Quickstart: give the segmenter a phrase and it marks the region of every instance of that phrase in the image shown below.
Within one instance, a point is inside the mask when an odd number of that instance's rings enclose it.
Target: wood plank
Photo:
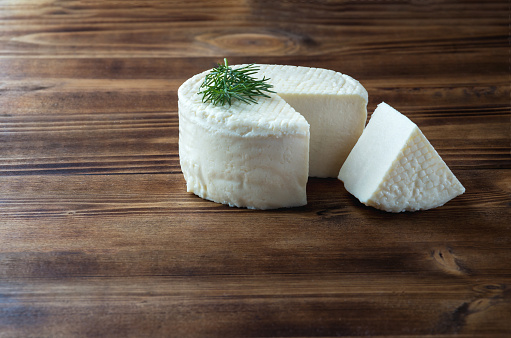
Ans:
[[[229,207],[203,200],[185,191],[185,185],[181,175],[80,175],[60,176],[58,182],[50,176],[4,177],[0,236],[6,240],[0,251],[4,255],[4,274],[11,275],[18,271],[27,271],[27,276],[44,277],[55,270],[31,271],[30,266],[42,267],[39,253],[46,253],[49,260],[68,255],[77,260],[90,254],[97,260],[115,262],[119,260],[139,261],[136,274],[148,274],[155,253],[173,252],[174,258],[164,263],[181,271],[188,269],[209,269],[216,274],[260,272],[316,273],[335,270],[342,267],[342,271],[382,270],[425,272],[438,269],[429,258],[437,246],[448,247],[454,245],[471,254],[462,265],[469,271],[509,271],[511,264],[506,258],[511,240],[508,223],[511,182],[506,170],[469,171],[464,169],[459,178],[466,186],[467,192],[443,207],[423,213],[388,214],[362,205],[346,192],[338,180],[313,179],[309,185],[308,193],[309,203],[306,207],[264,212]],[[93,265],[92,269],[101,269],[91,274],[126,274],[122,267],[118,270],[104,264]],[[87,268],[87,264],[73,264],[62,268],[74,269]],[[478,256],[484,250],[490,250],[496,257]],[[217,260],[212,252],[216,252],[231,261]],[[212,261],[205,264],[209,255]],[[84,253],[78,248],[87,248]]]
[[[400,335],[424,335],[468,337],[498,334],[498,323],[505,320],[506,305],[503,299],[510,289],[483,279],[475,285],[459,279],[444,279],[440,287],[435,279],[388,275],[346,274],[340,278],[329,276],[300,277],[287,275],[273,276],[246,276],[238,277],[220,276],[204,278],[174,277],[157,277],[150,280],[138,277],[126,278],[13,279],[0,285],[6,304],[2,321],[6,334],[46,335],[102,335],[134,337],[138,335],[162,336],[169,332],[178,336],[266,336],[283,335],[328,336],[367,336],[393,334],[392,327],[401,326]],[[58,332],[52,329],[48,319],[63,315]],[[18,316],[28,316],[32,319],[27,325],[19,326]],[[320,294],[310,293],[318,286],[324,291]],[[315,325],[308,320],[315,317]],[[133,321],[139,322],[134,330]],[[474,333],[463,335],[464,330]]]
[[[241,3],[233,1],[189,3],[185,2],[147,2],[142,5],[137,1],[120,6],[103,2],[60,4],[51,2],[36,5],[6,6],[0,15],[7,24],[3,28],[3,46],[0,55],[16,55],[34,57],[49,55],[53,57],[116,57],[128,55],[132,57],[160,57],[248,55],[270,56],[297,55],[352,54],[352,50],[365,53],[391,48],[399,54],[412,50],[434,51],[443,48],[470,51],[501,46],[505,48],[508,32],[508,4],[504,1],[489,1],[483,6],[471,1],[442,4],[427,3],[430,7],[415,1],[402,1],[378,3],[373,1],[352,3],[323,2],[321,6],[303,1],[290,1],[269,5],[267,1],[252,1]],[[436,14],[434,24],[430,20],[431,12]]]

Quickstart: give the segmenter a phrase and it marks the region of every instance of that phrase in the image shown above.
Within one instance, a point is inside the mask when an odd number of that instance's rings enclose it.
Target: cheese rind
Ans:
[[[440,206],[457,196],[464,193],[465,189],[451,171],[416,125],[406,117],[390,106],[382,102],[376,109],[362,135],[348,157],[340,171],[338,178],[343,181],[346,189],[366,205],[390,212],[396,212],[426,210]]]
[[[269,98],[257,97],[258,103],[250,105],[234,100],[231,105],[217,106],[202,102],[202,96],[197,94],[208,71],[196,75],[185,82],[178,90],[179,122],[179,151],[181,167],[187,184],[187,190],[209,200],[233,206],[261,209],[302,206],[306,204],[306,187],[308,176],[335,177],[349,152],[362,132],[366,120],[367,92],[358,82],[347,76],[333,71],[303,67],[272,65],[257,65],[260,69],[258,74],[252,75],[257,78],[269,78],[276,94],[271,93]]]
[[[209,200],[233,206],[261,209],[301,206],[306,204],[306,194],[308,151],[309,134],[305,133],[264,135],[243,135],[225,134],[209,129],[203,125],[190,122],[186,116],[180,116],[180,146],[179,150],[181,166],[187,185],[187,191]]]
[[[260,98],[257,104],[248,105],[234,100],[232,106],[217,107],[203,102],[197,93],[205,74],[199,74],[184,83],[178,90],[179,124],[179,152],[181,168],[187,184],[187,191],[209,200],[233,206],[261,209],[270,209],[306,205],[306,187],[308,173],[309,123],[281,98],[273,93],[269,98]]]
[[[190,122],[203,127],[213,132],[217,132],[228,135],[239,135],[248,137],[257,136],[283,135],[293,133],[309,134],[309,125],[305,119],[278,96],[270,93],[270,98],[258,97],[258,104],[247,104],[233,99],[232,106],[216,106],[212,104],[202,102],[202,96],[198,94],[202,83],[209,70],[192,77],[183,83],[178,90],[179,117],[186,116]]]

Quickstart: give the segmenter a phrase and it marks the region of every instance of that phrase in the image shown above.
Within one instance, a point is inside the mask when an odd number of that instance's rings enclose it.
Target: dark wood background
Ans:
[[[341,336],[428,336],[486,337],[511,336],[511,206],[509,1],[428,0],[144,1],[93,1],[22,0],[0,2],[0,337],[70,337]],[[260,211],[232,208],[206,201],[186,192],[178,157],[177,87],[191,76],[213,66],[227,56],[231,63],[274,63],[329,68],[355,77],[369,90],[369,114],[380,101],[389,103],[417,124],[466,188],[466,193],[442,207],[425,212],[390,214],[363,206],[335,179],[312,179],[308,186],[308,206],[286,210]]]

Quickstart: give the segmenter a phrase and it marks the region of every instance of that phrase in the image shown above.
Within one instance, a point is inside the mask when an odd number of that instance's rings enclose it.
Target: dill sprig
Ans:
[[[216,105],[224,105],[228,103],[230,107],[234,98],[248,104],[257,103],[256,96],[271,97],[263,92],[273,92],[270,88],[274,87],[266,82],[270,79],[264,77],[260,80],[252,77],[259,69],[253,64],[235,69],[229,67],[226,57],[224,60],[224,65],[220,64],[209,73],[200,87],[201,91],[197,94],[203,94],[202,102],[210,102]]]

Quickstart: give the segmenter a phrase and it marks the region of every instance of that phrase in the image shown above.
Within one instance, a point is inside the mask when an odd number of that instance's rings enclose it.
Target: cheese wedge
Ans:
[[[257,104],[247,104],[234,100],[232,106],[215,106],[209,103],[203,103],[199,88],[209,70],[189,79],[178,89],[179,127],[179,152],[181,168],[187,184],[187,191],[209,200],[233,206],[261,209],[270,209],[306,205],[306,187],[308,176],[336,177],[342,164],[362,132],[366,120],[367,92],[358,82],[347,76],[330,70],[301,67],[273,65],[257,65],[260,69],[259,74],[252,75],[257,78],[268,77],[276,94],[271,94],[269,98],[260,97]]]
[[[441,206],[453,198],[463,193],[465,189],[416,125],[406,117],[386,103],[381,103],[376,108],[367,126],[339,172],[338,178],[343,181],[346,189],[364,204],[373,207],[390,212],[396,212],[425,210]]]

